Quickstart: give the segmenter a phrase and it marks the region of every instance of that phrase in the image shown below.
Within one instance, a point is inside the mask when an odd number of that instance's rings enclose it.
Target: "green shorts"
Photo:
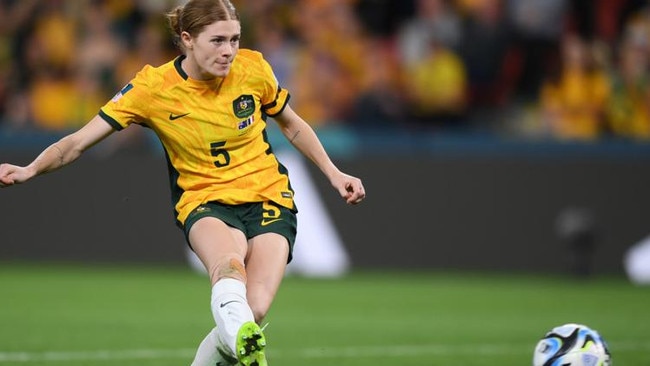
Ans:
[[[289,246],[289,255],[287,263],[291,261],[297,230],[297,211],[279,205],[270,201],[265,202],[260,202],[235,205],[228,205],[217,202],[209,202],[201,205],[194,209],[189,215],[186,220],[183,228],[187,242],[191,246],[189,239],[189,233],[192,225],[202,218],[207,217],[214,217],[219,219],[228,225],[242,231],[248,240],[263,233],[276,233],[282,235],[288,240]]]

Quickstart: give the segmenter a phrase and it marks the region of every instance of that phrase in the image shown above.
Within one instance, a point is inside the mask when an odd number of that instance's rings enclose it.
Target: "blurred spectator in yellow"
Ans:
[[[612,93],[607,110],[608,123],[612,133],[617,136],[640,140],[650,140],[650,89],[649,36],[646,27],[641,23],[635,21],[629,27],[618,52],[618,61],[612,77]]]
[[[111,65],[121,56],[119,45],[110,32],[108,19],[100,6],[100,2],[83,3],[79,2],[70,3],[60,0],[47,0],[42,13],[37,19],[33,34],[29,41],[28,63],[33,77],[28,88],[29,108],[29,116],[36,127],[52,131],[76,128],[93,116],[106,100],[106,89],[102,89],[102,81],[110,82]]]
[[[541,89],[541,106],[542,120],[551,137],[563,140],[577,140],[592,141],[600,137],[603,127],[605,108],[610,92],[610,85],[607,73],[602,66],[597,63],[592,44],[587,42],[574,33],[568,33],[562,37],[561,50],[561,56],[555,72],[549,74]]]
[[[106,101],[105,93],[101,90],[100,82],[94,75],[86,70],[80,69],[72,73],[70,68],[63,67],[50,67],[37,70],[27,94],[28,112],[28,117],[35,127],[47,131],[57,131],[74,129],[79,127],[89,118],[95,115],[99,109]]]
[[[305,0],[297,3],[294,8],[293,17],[299,44],[295,65],[288,88],[295,91],[292,97],[294,109],[315,126],[341,122],[351,113],[355,97],[359,91],[363,69],[364,36],[358,20],[354,14],[350,0]]]
[[[73,3],[62,0],[43,0],[39,9],[40,13],[37,18],[34,28],[34,34],[30,47],[36,48],[39,55],[38,63],[29,66],[36,67],[66,67],[72,64],[76,54],[77,26],[76,20],[79,14],[78,10],[79,3]]]
[[[465,116],[467,81],[466,70],[460,57],[451,49],[433,38],[427,48],[428,52],[422,60],[411,64],[403,70],[403,87],[407,100],[407,107],[414,122],[430,126],[460,127]]]
[[[466,103],[467,77],[464,64],[454,48],[458,46],[461,37],[459,19],[450,2],[445,0],[415,0],[415,15],[405,22],[399,30],[396,38],[401,79],[401,89],[404,93],[406,109],[412,122],[425,126],[457,126],[463,120]]]

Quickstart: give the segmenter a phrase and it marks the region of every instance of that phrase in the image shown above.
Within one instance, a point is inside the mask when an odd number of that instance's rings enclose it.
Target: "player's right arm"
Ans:
[[[115,130],[99,116],[96,116],[83,127],[77,131],[64,137],[55,143],[46,148],[35,160],[28,165],[23,167],[10,164],[0,164],[0,187],[5,187],[25,182],[34,177],[42,174],[56,170],[73,162],[85,151],[111,134]]]

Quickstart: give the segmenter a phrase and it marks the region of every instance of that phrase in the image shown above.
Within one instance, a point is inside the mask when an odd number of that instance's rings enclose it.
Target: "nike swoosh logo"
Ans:
[[[228,304],[238,302],[237,300],[230,300],[232,301],[228,301],[220,304],[220,308],[222,308],[228,305]]]
[[[276,219],[263,219],[261,223],[262,226],[266,226],[275,222],[282,220],[283,219],[280,218]]]
[[[191,113],[187,113],[178,115],[173,115],[171,112],[168,119],[172,121],[181,118],[190,114]]]

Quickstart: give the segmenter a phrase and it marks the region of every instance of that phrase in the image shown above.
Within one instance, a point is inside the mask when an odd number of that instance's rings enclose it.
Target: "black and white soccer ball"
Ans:
[[[554,328],[545,335],[537,344],[534,351],[533,362],[533,366],[612,366],[612,358],[605,341],[598,332],[582,324],[569,323]]]

